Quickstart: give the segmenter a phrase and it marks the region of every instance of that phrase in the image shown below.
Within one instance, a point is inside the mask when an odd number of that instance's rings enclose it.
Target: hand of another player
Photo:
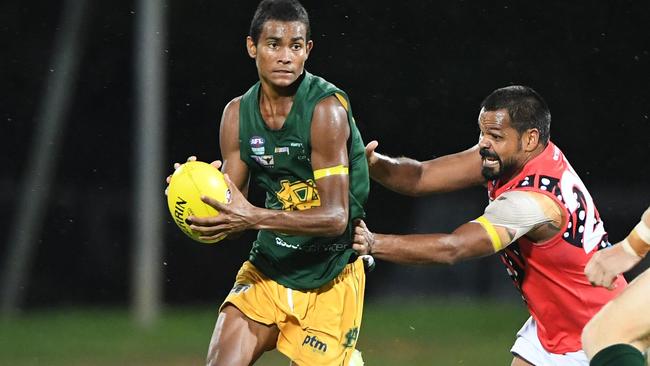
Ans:
[[[615,284],[613,283],[617,276],[629,270],[637,264],[642,259],[626,252],[620,244],[598,251],[594,254],[585,267],[585,274],[592,285],[605,287],[611,290],[615,288]]]
[[[222,163],[220,160],[216,160],[210,163],[210,164],[214,166],[215,168],[220,169]],[[167,185],[164,192],[166,196],[168,192],[168,186],[171,180],[172,174],[171,174],[166,177],[166,181]],[[197,160],[196,156],[191,156],[187,158],[186,162],[195,161]],[[180,163],[174,163],[173,165],[174,171],[178,169],[182,164]]]
[[[374,140],[366,144],[365,151],[367,162],[369,167],[373,165],[377,162],[378,158],[375,152],[375,150],[378,146],[378,141]]]
[[[374,234],[369,230],[363,220],[356,220],[355,223],[355,229],[352,248],[356,251],[358,255],[368,255],[372,254],[372,250],[375,242]]]
[[[207,240],[212,240],[227,235],[240,232],[252,228],[255,223],[255,214],[257,207],[253,206],[244,196],[226,174],[224,177],[231,193],[231,199],[229,203],[225,204],[205,195],[201,197],[202,201],[211,206],[219,212],[219,215],[208,217],[198,217],[192,216],[187,219],[191,222],[190,228],[201,233],[200,239]]]

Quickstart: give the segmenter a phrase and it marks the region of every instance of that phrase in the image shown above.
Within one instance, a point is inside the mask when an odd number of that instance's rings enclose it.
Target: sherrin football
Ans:
[[[210,197],[222,203],[228,203],[230,199],[230,192],[223,175],[218,169],[208,163],[197,161],[191,161],[181,165],[172,175],[168,188],[167,199],[169,211],[176,225],[188,236],[194,240],[203,243],[216,243],[224,238],[208,241],[198,239],[201,233],[191,230],[186,220],[190,216],[205,217],[218,215],[218,211],[201,200],[202,195]]]

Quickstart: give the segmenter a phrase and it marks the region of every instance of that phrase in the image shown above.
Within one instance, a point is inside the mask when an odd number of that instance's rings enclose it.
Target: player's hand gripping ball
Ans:
[[[190,161],[180,166],[172,175],[168,188],[167,198],[169,211],[175,223],[185,234],[194,240],[203,243],[215,243],[221,240],[226,236],[217,239],[208,241],[199,239],[200,233],[192,230],[186,220],[189,216],[202,217],[215,216],[219,214],[215,209],[201,200],[202,195],[213,198],[222,203],[230,203],[230,191],[222,173],[216,168],[208,163],[197,161]]]

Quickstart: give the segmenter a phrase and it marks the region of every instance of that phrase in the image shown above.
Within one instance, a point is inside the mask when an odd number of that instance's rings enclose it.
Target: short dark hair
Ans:
[[[518,85],[514,85],[494,90],[481,104],[481,108],[487,111],[495,111],[499,109],[507,109],[513,127],[517,130],[520,135],[528,129],[534,128],[538,129],[540,141],[545,145],[549,142],[550,135],[551,113],[545,101],[536,91],[529,87]]]
[[[306,9],[296,0],[262,0],[259,4],[252,19],[250,27],[249,34],[255,44],[257,44],[260,35],[265,22],[272,20],[285,21],[287,22],[298,21],[302,23],[306,26],[306,41],[309,41],[311,34],[309,18]]]

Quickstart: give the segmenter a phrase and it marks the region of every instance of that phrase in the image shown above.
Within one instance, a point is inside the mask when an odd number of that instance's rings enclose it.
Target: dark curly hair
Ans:
[[[539,130],[539,138],[544,146],[549,142],[550,134],[551,114],[547,105],[543,98],[534,90],[530,87],[518,85],[514,85],[494,90],[481,104],[481,108],[487,111],[495,111],[499,109],[507,109],[513,127],[517,130],[520,135],[528,129],[535,128]]]
[[[287,21],[298,21],[302,23],[306,26],[307,33],[307,37],[306,41],[309,41],[311,34],[309,18],[306,9],[296,0],[262,0],[259,4],[252,19],[250,27],[249,34],[256,45],[263,28],[264,23],[270,20]]]

